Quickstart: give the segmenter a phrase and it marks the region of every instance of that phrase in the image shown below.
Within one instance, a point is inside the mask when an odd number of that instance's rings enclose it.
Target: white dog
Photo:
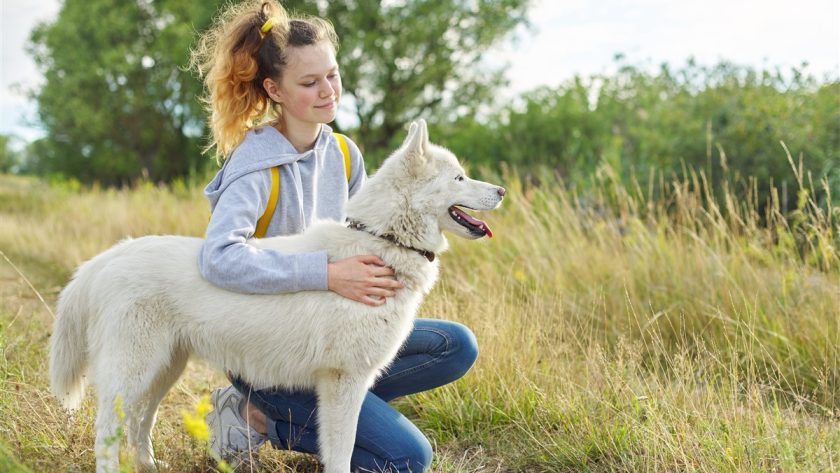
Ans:
[[[117,472],[119,455],[117,399],[122,399],[129,445],[135,450],[138,466],[154,466],[151,432],[159,403],[181,374],[191,353],[206,359],[221,370],[237,374],[255,387],[315,388],[318,398],[320,456],[326,473],[348,473],[359,411],[367,389],[394,357],[411,330],[421,299],[432,287],[439,271],[435,255],[448,247],[442,229],[471,240],[491,234],[486,224],[464,213],[458,206],[486,211],[499,206],[505,189],[468,178],[452,153],[429,142],[425,121],[412,122],[405,142],[350,201],[347,210],[349,225],[330,221],[316,222],[304,234],[249,241],[256,247],[295,252],[327,250],[330,261],[368,253],[382,257],[405,287],[381,306],[371,307],[327,291],[308,291],[276,295],[248,295],[225,291],[204,280],[198,270],[199,237],[153,236],[124,241],[82,265],[58,299],[58,313],[50,348],[50,370],[52,391],[70,409],[78,407],[83,396],[88,371],[98,395],[96,447],[98,472]]]

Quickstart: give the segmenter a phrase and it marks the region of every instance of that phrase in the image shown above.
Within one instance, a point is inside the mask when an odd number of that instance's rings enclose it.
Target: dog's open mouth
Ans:
[[[469,215],[460,208],[453,205],[448,210],[451,217],[455,221],[466,228],[475,235],[480,236],[486,235],[491,239],[493,235],[492,232],[487,224],[483,221],[477,219]]]

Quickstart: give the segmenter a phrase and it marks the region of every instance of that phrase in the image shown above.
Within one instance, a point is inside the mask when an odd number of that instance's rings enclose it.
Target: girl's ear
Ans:
[[[279,85],[273,79],[269,78],[265,78],[262,85],[264,89],[270,98],[275,102],[282,104],[282,97]]]

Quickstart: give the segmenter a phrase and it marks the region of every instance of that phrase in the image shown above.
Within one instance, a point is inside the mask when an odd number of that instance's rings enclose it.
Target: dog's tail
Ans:
[[[113,249],[95,257],[78,268],[71,281],[60,293],[57,304],[57,315],[50,342],[50,378],[51,390],[65,408],[72,409],[78,408],[84,396],[87,382],[86,378],[89,358],[88,328],[92,321],[96,308],[90,306],[90,291],[96,275],[113,256],[115,252]]]
[[[78,409],[84,395],[86,384],[86,374],[88,362],[87,351],[87,295],[85,290],[88,268],[85,264],[76,273],[73,279],[61,292],[57,304],[57,316],[50,341],[50,382],[52,391],[66,409]]]

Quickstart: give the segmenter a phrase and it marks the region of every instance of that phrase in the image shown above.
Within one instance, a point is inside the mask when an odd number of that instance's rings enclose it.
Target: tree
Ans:
[[[39,154],[29,168],[42,174],[55,173],[107,184],[124,184],[144,175],[153,180],[167,181],[197,169],[207,160],[199,152],[206,140],[206,115],[198,100],[202,85],[196,76],[185,70],[190,48],[199,32],[208,26],[223,1],[193,2],[174,0],[142,0],[115,3],[108,0],[66,0],[55,22],[37,26],[32,35],[29,49],[46,80],[44,86],[34,94],[47,137],[38,144]],[[358,127],[351,134],[374,162],[395,144],[403,124],[417,117],[446,118],[467,114],[491,98],[493,90],[503,84],[501,72],[480,66],[487,49],[524,21],[528,0],[486,1],[434,0],[329,2],[300,0],[283,2],[287,10],[316,14],[331,19],[343,43],[339,55],[347,103],[354,103]]]
[[[32,33],[29,49],[45,78],[44,86],[34,93],[40,120],[48,134],[39,147],[40,151],[34,171],[74,176],[84,181],[96,180],[106,184],[124,184],[141,176],[164,181],[184,175],[200,166],[200,148],[204,131],[202,112],[196,99],[201,91],[200,82],[184,69],[195,32],[192,25],[207,25],[214,10],[215,2],[185,2],[174,0],[143,0],[117,3],[107,0],[66,0],[54,24],[40,24]]]
[[[506,36],[517,26],[525,23],[529,0],[412,0],[397,1],[361,0],[342,2],[325,2],[317,0],[285,1],[286,8],[330,18],[341,41],[338,59],[341,69],[344,93],[353,99],[358,128],[354,134],[369,161],[377,161],[401,139],[400,132],[406,122],[419,117],[435,120],[446,120],[473,114],[478,107],[491,101],[495,92],[505,84],[501,70],[485,67],[483,59],[488,49]]]
[[[0,173],[6,173],[12,171],[14,167],[18,164],[18,154],[12,149],[11,145],[12,137],[7,135],[0,134]]]

